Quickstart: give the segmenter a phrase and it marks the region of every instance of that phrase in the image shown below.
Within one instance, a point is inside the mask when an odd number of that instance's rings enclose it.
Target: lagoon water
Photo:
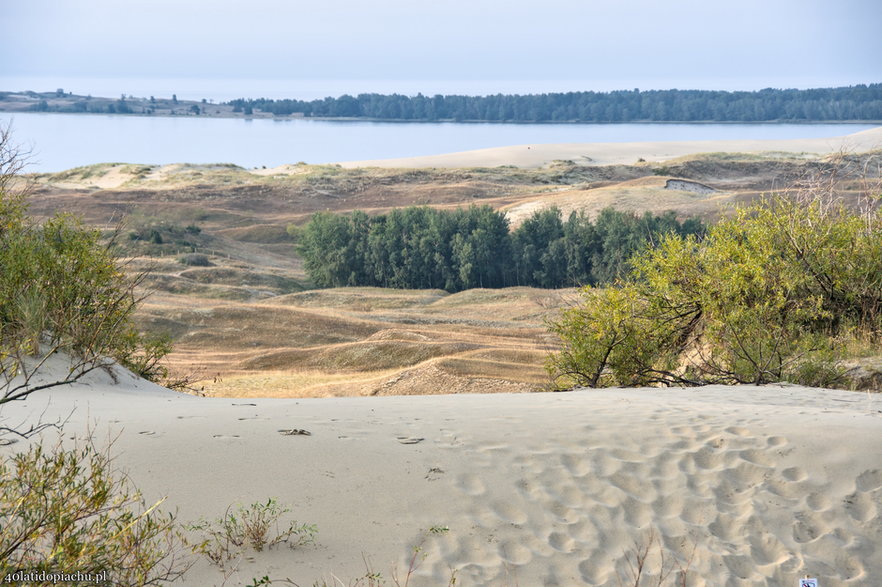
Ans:
[[[19,113],[0,115],[0,124],[12,123],[14,141],[32,152],[27,172],[49,172],[102,162],[120,162],[150,164],[185,163],[232,163],[248,168],[301,162],[317,163],[420,156],[502,146],[550,143],[760,139],[790,139],[840,136],[875,127],[867,124],[544,124],[380,122],[291,119],[280,120],[264,119],[124,116],[85,114]]]

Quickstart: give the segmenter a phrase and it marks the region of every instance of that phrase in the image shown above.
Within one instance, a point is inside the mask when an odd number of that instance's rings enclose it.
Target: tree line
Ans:
[[[518,95],[465,96],[459,95],[410,96],[369,93],[306,101],[293,99],[237,99],[229,102],[237,113],[259,110],[277,115],[301,114],[310,117],[346,117],[397,120],[440,121],[549,122],[589,122],[598,123],[643,121],[664,122],[716,121],[721,122],[817,121],[882,120],[882,83],[846,87],[817,89],[765,89],[756,91],[658,90],[642,91],[638,89],[608,92],[577,92]]]
[[[157,112],[175,114],[192,114],[199,115],[207,111],[207,99],[202,99],[202,105],[192,102],[180,103],[174,93],[171,99],[156,99],[153,95],[148,99],[137,98],[123,94],[119,99],[101,98],[94,98],[90,96],[76,96],[64,93],[63,89],[58,89],[52,97],[48,93],[40,94],[33,92],[26,92],[31,96],[46,96],[31,104],[27,110],[34,112],[130,114],[153,114]],[[60,103],[50,103],[47,98],[65,98],[71,99]],[[7,99],[9,92],[0,92],[0,101]],[[174,110],[180,104],[181,110]]]
[[[316,213],[305,226],[290,228],[296,235],[308,275],[318,287],[369,286],[415,289],[442,289],[453,292],[476,287],[494,288],[520,285],[549,288],[608,283],[624,272],[630,255],[666,233],[681,235],[702,235],[706,228],[698,218],[689,218],[680,223],[674,212],[640,215],[608,209],[603,210],[594,221],[583,213],[571,213],[565,220],[560,209],[550,208],[536,212],[513,231],[505,214],[485,205],[443,211],[427,207],[408,207],[372,217],[358,210],[350,214]]]

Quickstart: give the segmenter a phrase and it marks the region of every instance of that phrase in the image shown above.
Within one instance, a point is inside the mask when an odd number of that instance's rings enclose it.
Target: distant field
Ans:
[[[548,382],[542,367],[546,353],[556,345],[543,326],[543,320],[572,290],[549,291],[524,288],[500,290],[472,290],[453,295],[438,291],[407,291],[360,288],[309,291],[279,296],[260,302],[222,302],[185,295],[158,294],[145,303],[139,318],[146,329],[175,332],[178,344],[171,363],[180,373],[195,367],[201,368],[200,379],[208,395],[260,396],[267,397],[295,396],[364,395],[506,391],[530,391],[544,388]]]
[[[255,173],[230,165],[168,165],[103,164],[35,176],[31,211],[40,216],[66,210],[81,215],[87,223],[107,230],[120,226],[117,243],[130,271],[152,270],[146,284],[151,293],[137,316],[144,330],[169,333],[177,344],[170,363],[177,373],[194,373],[207,395],[281,397],[528,391],[548,388],[543,362],[556,343],[543,324],[574,297],[575,290],[540,290],[536,289],[470,290],[453,295],[439,290],[410,291],[373,288],[313,289],[298,257],[289,225],[303,225],[315,211],[347,212],[358,208],[373,214],[408,205],[447,207],[484,204],[506,211],[515,226],[534,211],[550,206],[594,215],[607,206],[639,212],[674,210],[682,217],[697,215],[709,222],[730,211],[732,205],[788,185],[824,167],[858,168],[872,160],[872,155],[825,159],[791,154],[724,154],[695,155],[666,162],[608,166],[584,166],[562,160],[536,170],[507,167],[468,169],[390,169],[295,165]]]

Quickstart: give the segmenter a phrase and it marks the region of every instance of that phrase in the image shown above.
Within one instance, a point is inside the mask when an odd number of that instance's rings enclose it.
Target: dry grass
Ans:
[[[518,391],[542,388],[546,380],[541,367],[548,345],[543,318],[555,306],[541,303],[550,293],[526,288],[452,296],[438,292],[398,292],[393,290],[349,288],[281,296],[264,303],[213,302],[195,303],[193,296],[164,294],[159,304],[152,300],[143,310],[142,325],[149,329],[171,331],[178,343],[169,360],[177,371],[201,365],[207,377],[199,383],[209,395],[247,396],[368,395],[405,383],[395,379],[407,373],[407,388],[433,384],[440,368],[448,388],[463,391],[489,379],[518,383]],[[450,298],[460,298],[447,305],[439,303]],[[432,367],[431,371],[423,373],[420,367]]]
[[[121,240],[132,271],[154,270],[145,287],[153,292],[137,317],[143,330],[170,333],[177,343],[170,364],[179,373],[202,372],[206,394],[252,396],[361,395],[395,393],[522,391],[542,388],[547,384],[542,366],[546,353],[556,345],[543,320],[566,303],[573,290],[548,291],[526,288],[472,290],[451,295],[441,290],[393,290],[377,288],[312,289],[286,227],[305,223],[313,212],[363,210],[375,214],[396,207],[428,204],[443,208],[483,203],[507,211],[514,224],[536,210],[555,204],[566,213],[579,209],[593,215],[608,205],[635,212],[676,210],[682,215],[716,216],[726,204],[753,198],[761,191],[820,162],[796,155],[708,154],[657,164],[585,166],[562,160],[536,170],[507,167],[468,169],[347,169],[334,165],[292,165],[254,172],[231,165],[164,165],[103,164],[35,176],[37,187],[30,210],[39,217],[66,210],[82,215],[87,223],[107,229],[126,219]],[[704,195],[664,188],[668,177],[688,178],[720,191]],[[163,244],[125,238],[128,231],[156,229],[163,231]],[[190,267],[178,261],[185,254],[204,255],[212,266]]]
[[[210,385],[206,382],[205,395],[220,397],[260,398],[309,397],[332,397],[362,394],[351,391],[378,385],[397,374],[399,370],[392,370],[360,374],[346,373],[332,373],[310,370],[274,371],[234,372],[211,381]]]

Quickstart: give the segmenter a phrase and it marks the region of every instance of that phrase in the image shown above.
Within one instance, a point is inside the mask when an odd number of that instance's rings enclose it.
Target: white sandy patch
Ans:
[[[113,189],[118,188],[138,177],[137,171],[142,166],[125,163],[112,163],[108,164],[99,164],[55,174],[51,181],[52,187],[64,189]],[[58,176],[68,176],[58,180]]]
[[[144,176],[144,181],[152,181],[161,182],[165,181],[170,177],[184,168],[185,164],[168,164],[166,165],[156,166],[152,168],[150,172]]]
[[[820,577],[822,585],[870,585],[882,563],[882,397],[795,387],[709,387],[697,390],[618,389],[567,393],[462,395],[282,400],[199,398],[95,381],[32,396],[27,402],[4,406],[2,416],[7,424],[35,417],[48,407],[43,419],[72,414],[63,436],[83,436],[90,422],[98,439],[117,434],[116,459],[150,500],[164,495],[183,521],[220,517],[230,504],[264,501],[270,496],[292,506],[298,520],[318,524],[317,545],[292,550],[282,547],[263,553],[249,552],[227,584],[244,584],[265,575],[306,585],[332,574],[346,581],[364,574],[363,556],[388,580],[394,565],[403,576],[414,547],[431,526],[447,526],[449,532],[430,536],[423,545],[425,557],[410,585],[446,585],[453,570],[459,585],[615,585],[619,577],[627,584],[625,553],[654,530],[660,538],[669,560],[689,561],[689,585],[790,585],[805,574]],[[188,573],[185,585],[221,585],[223,576],[203,560]],[[292,429],[308,429],[310,436],[280,433]],[[3,451],[25,448],[22,441]]]
[[[681,141],[661,142],[611,143],[576,143],[520,145],[410,158],[342,162],[342,167],[360,167],[420,168],[431,167],[493,167],[503,165],[514,165],[520,167],[540,167],[556,160],[571,160],[579,164],[633,164],[641,158],[652,163],[692,154],[711,152],[740,152],[751,153],[780,151],[795,153],[830,154],[843,151],[861,152],[882,148],[882,126],[841,137],[828,138],[779,140]]]

